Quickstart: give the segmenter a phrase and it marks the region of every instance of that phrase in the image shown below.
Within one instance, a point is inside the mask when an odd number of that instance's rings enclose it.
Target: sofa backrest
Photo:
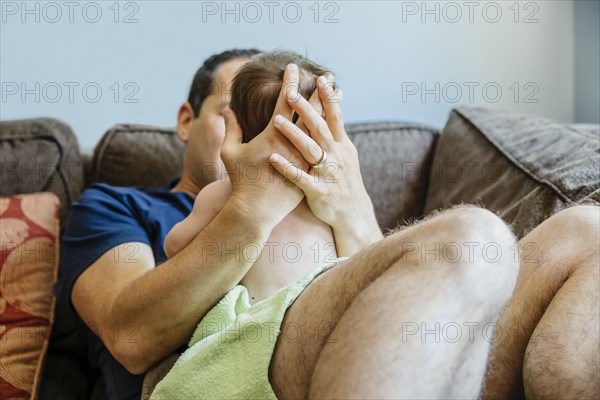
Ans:
[[[375,122],[371,123],[348,124],[346,130],[358,149],[361,170],[366,188],[373,201],[378,221],[382,229],[393,228],[400,222],[421,216],[423,210],[427,186],[428,169],[432,159],[437,134],[436,130],[423,126],[398,122]],[[142,125],[120,124],[107,131],[96,147],[92,158],[89,183],[100,182],[118,186],[161,186],[181,175],[184,146],[172,128],[161,128]]]
[[[379,225],[384,231],[418,218],[422,216],[426,198],[429,172],[438,136],[438,131],[424,126],[413,124],[391,122],[381,123],[351,124],[347,126],[348,134],[358,150],[361,173],[367,192],[372,200]]]
[[[178,137],[173,128],[163,128],[154,126],[131,124],[118,124],[108,130],[100,140],[94,149],[89,172],[89,183],[99,182],[117,186],[164,186],[171,180],[179,176],[182,169],[184,145]]]
[[[474,108],[460,108],[452,112],[440,136],[432,165],[425,212],[461,203],[478,204],[498,213],[503,219],[512,225],[517,236],[521,237],[551,215],[568,206],[581,203],[600,204],[600,134],[598,126],[570,127],[542,117]]]
[[[377,122],[347,125],[347,131],[358,149],[364,182],[373,202],[380,227],[385,230],[438,209],[461,203],[478,204],[495,211],[514,227],[519,238],[554,213],[570,205],[583,203],[600,204],[600,134],[598,125],[570,127],[542,117],[471,108],[460,108],[452,112],[441,134],[430,128],[399,122]],[[94,182],[103,182],[115,185],[159,186],[178,176],[181,170],[184,148],[173,129],[131,124],[117,125],[106,132],[96,147],[90,162],[80,155],[76,137],[65,123],[49,118],[0,122],[0,195],[50,191],[56,193],[61,201],[60,218],[63,227],[71,203],[77,199],[84,187]]]
[[[76,137],[70,127],[64,123],[55,119],[46,118],[24,120],[0,121],[0,195],[4,196],[47,191],[55,193],[61,201],[60,216],[61,226],[63,226],[71,203],[78,198],[84,186],[84,168]]]

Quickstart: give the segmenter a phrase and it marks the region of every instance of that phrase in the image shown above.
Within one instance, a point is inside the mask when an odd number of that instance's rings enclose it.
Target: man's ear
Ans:
[[[187,144],[191,130],[191,126],[194,119],[194,112],[192,107],[190,103],[186,101],[180,107],[178,112],[177,121],[177,132],[180,139],[186,144]]]

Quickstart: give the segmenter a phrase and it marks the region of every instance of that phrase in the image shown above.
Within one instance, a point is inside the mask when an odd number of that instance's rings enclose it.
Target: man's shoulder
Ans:
[[[171,191],[170,185],[160,187],[124,186],[115,186],[104,183],[94,183],[85,189],[81,196],[73,205],[70,213],[74,211],[80,215],[111,216],[110,218],[117,214],[134,216],[140,220],[159,218],[157,214],[163,214],[167,209],[171,215],[175,210],[185,215],[191,211],[194,199],[188,193]]]
[[[85,189],[82,195],[88,195],[104,194],[126,195],[133,194],[145,194],[150,191],[168,191],[168,188],[159,188],[155,187],[151,188],[136,186],[115,186],[104,183],[93,183]]]
[[[169,192],[169,187],[152,187],[130,186],[115,186],[104,183],[93,183],[84,190],[78,201],[78,202],[97,201],[125,201],[148,200],[155,196],[161,196]]]

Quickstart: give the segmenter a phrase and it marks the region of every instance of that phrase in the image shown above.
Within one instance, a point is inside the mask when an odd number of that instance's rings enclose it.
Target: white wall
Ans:
[[[585,1],[576,1],[575,6],[575,90],[576,95],[575,102],[575,121],[585,123],[600,123],[600,0],[587,0]]]
[[[193,74],[203,59],[215,52],[232,47],[288,48],[301,52],[333,69],[345,94],[344,111],[348,122],[385,119],[414,121],[442,127],[451,108],[461,104],[470,104],[539,114],[568,122],[574,121],[574,7],[571,1],[428,2],[366,1],[304,2],[228,2],[225,6],[239,13],[223,14],[224,2],[158,1],[109,2],[28,2],[25,7],[33,12],[25,13],[22,1],[2,1],[0,36],[1,51],[0,66],[2,87],[1,116],[2,120],[43,116],[59,118],[71,125],[84,148],[92,148],[107,128],[119,121],[174,126],[177,107],[186,97]],[[421,87],[434,90],[439,82],[438,101],[433,93],[421,98]],[[125,16],[131,14],[137,22],[124,23]],[[438,12],[423,15],[424,7]],[[293,23],[298,9],[302,12],[298,22]],[[135,92],[129,99],[138,103],[126,103],[126,95]],[[325,23],[325,17],[333,12],[330,23]],[[315,23],[315,8],[320,10]],[[469,86],[475,89],[470,99]],[[457,98],[456,87],[463,91]],[[528,15],[532,23],[523,22]],[[96,96],[98,86],[103,94]],[[103,14],[96,18],[98,8]],[[115,11],[120,11],[115,23]],[[498,8],[502,14],[496,18]]]

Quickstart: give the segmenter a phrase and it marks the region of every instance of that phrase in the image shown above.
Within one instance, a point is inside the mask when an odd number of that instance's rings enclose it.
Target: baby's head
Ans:
[[[288,64],[293,63],[297,65],[300,73],[299,92],[307,100],[316,87],[316,78],[329,72],[327,69],[292,51],[274,51],[257,54],[251,57],[251,61],[244,65],[238,72],[233,81],[230,108],[235,112],[243,133],[243,142],[247,143],[266,128],[272,116],[282,85],[284,70]]]

